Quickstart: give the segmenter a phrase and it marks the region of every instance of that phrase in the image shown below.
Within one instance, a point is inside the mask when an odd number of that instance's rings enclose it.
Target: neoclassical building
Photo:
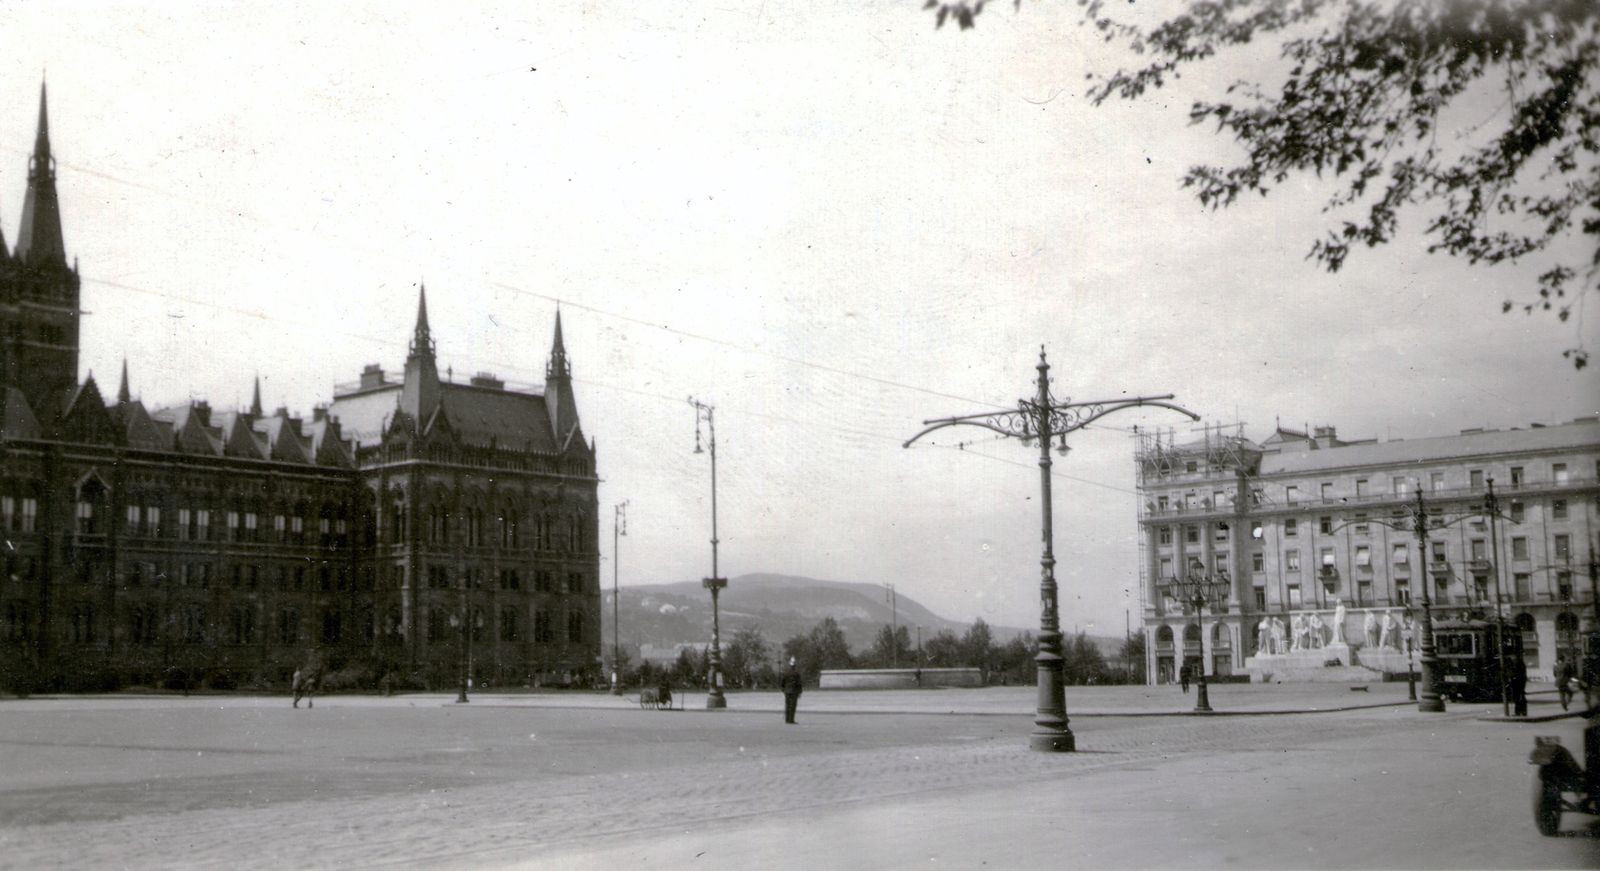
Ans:
[[[0,689],[97,689],[127,684],[276,686],[313,654],[348,681],[368,684],[386,675],[403,686],[453,684],[467,663],[480,684],[584,681],[598,666],[600,632],[595,451],[579,423],[558,313],[544,391],[514,390],[487,374],[462,385],[440,380],[423,297],[404,374],[393,381],[375,364],[307,419],[261,409],[258,386],[250,408],[225,412],[198,401],[152,410],[131,397],[126,363],[115,399],[104,397],[92,374],[79,381],[79,275],[66,256],[43,90],[17,246],[0,245],[0,630]]]
[[[1559,425],[1464,432],[1427,439],[1342,441],[1333,427],[1319,427],[1309,434],[1280,427],[1261,443],[1217,429],[1187,444],[1145,434],[1137,450],[1140,500],[1141,579],[1149,681],[1170,682],[1182,663],[1201,664],[1211,676],[1243,675],[1246,658],[1256,652],[1262,618],[1315,614],[1330,622],[1342,602],[1347,617],[1342,634],[1360,648],[1367,614],[1418,614],[1422,584],[1427,584],[1436,619],[1500,615],[1521,625],[1531,673],[1548,677],[1557,651],[1576,648],[1579,629],[1597,625],[1593,563],[1600,554],[1600,420],[1590,418]],[[1202,609],[1199,622],[1174,581],[1185,575],[1202,574],[1226,583],[1227,602]],[[1409,519],[1420,486],[1431,520],[1423,548]],[[1492,519],[1485,503],[1491,480],[1500,505]]]

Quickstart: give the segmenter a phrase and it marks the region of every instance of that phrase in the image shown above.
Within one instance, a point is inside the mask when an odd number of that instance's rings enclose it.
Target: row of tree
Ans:
[[[726,689],[776,689],[791,658],[807,684],[816,685],[823,670],[866,668],[978,668],[987,684],[1028,685],[1036,684],[1038,642],[1028,631],[997,644],[988,625],[978,617],[962,636],[944,629],[926,641],[919,654],[906,627],[883,626],[869,648],[852,652],[841,626],[830,616],[804,634],[794,636],[777,648],[768,642],[759,626],[740,626],[721,647],[721,668]],[[1108,663],[1098,646],[1083,632],[1063,640],[1063,674],[1066,685],[1142,683],[1144,668],[1143,636],[1135,633],[1126,640],[1117,660]],[[672,667],[663,667],[646,662],[633,669],[623,663],[621,678],[626,684],[648,686],[666,680],[678,687],[706,688],[710,667],[708,653],[684,650]]]

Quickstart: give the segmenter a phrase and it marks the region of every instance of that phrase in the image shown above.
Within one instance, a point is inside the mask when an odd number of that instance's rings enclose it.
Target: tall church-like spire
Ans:
[[[117,399],[119,404],[125,406],[131,401],[131,394],[129,382],[128,367],[126,357],[122,362],[120,382]]]
[[[400,401],[400,411],[410,416],[418,427],[425,426],[431,418],[438,405],[441,390],[437,370],[434,345],[427,317],[425,286],[419,289],[418,313],[409,355],[406,362],[405,375]]]
[[[553,343],[547,369],[544,397],[556,444],[561,450],[571,443],[578,428],[578,418],[572,386],[571,370],[564,345],[559,309],[556,314]]]
[[[16,258],[29,265],[51,265],[66,266],[59,202],[55,182],[55,163],[50,147],[45,84],[41,82],[39,113],[34,151],[29,163],[28,184],[16,251]]]
[[[252,402],[248,413],[257,419],[263,417],[263,411],[261,399],[259,375],[257,375],[254,380],[253,395]]]

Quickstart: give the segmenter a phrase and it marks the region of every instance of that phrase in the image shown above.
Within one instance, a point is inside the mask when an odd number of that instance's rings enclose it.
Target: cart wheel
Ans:
[[[1542,836],[1555,836],[1559,831],[1562,809],[1561,791],[1557,785],[1548,782],[1536,771],[1533,779],[1532,802],[1536,827]]]

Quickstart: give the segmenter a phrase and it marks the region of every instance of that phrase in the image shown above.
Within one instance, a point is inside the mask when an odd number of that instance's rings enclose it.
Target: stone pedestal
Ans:
[[[1373,647],[1364,647],[1357,652],[1359,663],[1364,667],[1385,673],[1402,675],[1406,673],[1408,656],[1405,652],[1389,648]],[[1412,671],[1420,674],[1420,651],[1413,651],[1409,658]]]

